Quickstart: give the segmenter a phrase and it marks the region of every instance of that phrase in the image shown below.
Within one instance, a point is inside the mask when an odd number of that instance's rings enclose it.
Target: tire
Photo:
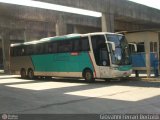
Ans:
[[[53,78],[50,76],[45,76],[45,79],[50,80]]]
[[[28,72],[28,77],[29,79],[33,79],[34,77],[34,71],[31,69],[29,69]]]
[[[105,82],[111,82],[113,80],[110,78],[105,78],[105,80],[104,78]]]
[[[90,70],[88,69],[84,71],[83,76],[85,80],[85,81],[90,82],[90,83],[95,81],[94,77],[93,76],[93,72]]]
[[[26,70],[25,69],[21,69],[20,74],[22,79],[25,79],[26,77]]]

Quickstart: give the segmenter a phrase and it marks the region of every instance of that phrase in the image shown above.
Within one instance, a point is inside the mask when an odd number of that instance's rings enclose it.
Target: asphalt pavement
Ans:
[[[116,80],[106,82],[102,80],[98,80],[94,83],[87,83],[83,80],[73,79],[61,79],[63,78],[44,79],[28,80],[22,79],[18,76],[10,75],[2,75],[0,78],[0,113],[28,114],[92,114],[115,113],[124,113],[128,114],[143,113],[148,114],[155,113],[160,113],[160,80],[150,81],[142,81],[134,79],[130,79],[122,81],[114,81]]]

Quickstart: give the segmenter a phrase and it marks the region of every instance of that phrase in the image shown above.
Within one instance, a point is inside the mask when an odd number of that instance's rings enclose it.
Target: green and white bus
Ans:
[[[124,36],[120,34],[103,32],[98,33],[78,34],[72,34],[68,35],[45,38],[36,41],[28,42],[17,44],[12,44],[10,50],[10,64],[11,72],[15,74],[20,74],[22,78],[27,78],[27,77],[31,79],[36,76],[57,77],[70,77],[83,78],[87,81],[93,81],[97,78],[104,78],[102,79],[113,78],[126,77],[131,75],[132,71],[132,66],[130,61],[128,43]]]

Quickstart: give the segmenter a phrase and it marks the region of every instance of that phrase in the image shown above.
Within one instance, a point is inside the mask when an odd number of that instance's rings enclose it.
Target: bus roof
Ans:
[[[21,43],[11,44],[11,47],[21,46],[24,45],[28,45],[42,43],[53,41],[57,41],[71,39],[77,38],[84,37],[91,35],[91,36],[96,35],[113,34],[112,35],[114,34],[119,35],[123,35],[121,34],[114,33],[104,32],[96,32],[94,33],[80,34],[70,34],[62,36],[57,36],[53,37],[43,38],[39,40],[36,40],[28,42]]]
[[[28,42],[21,43],[11,44],[11,47],[14,47],[24,45],[28,45],[41,43],[53,41],[57,41],[62,40],[70,39],[74,38],[72,39],[76,38],[80,38],[81,36],[81,34],[68,34],[70,35],[58,36],[45,38],[39,39],[41,40],[36,40]]]

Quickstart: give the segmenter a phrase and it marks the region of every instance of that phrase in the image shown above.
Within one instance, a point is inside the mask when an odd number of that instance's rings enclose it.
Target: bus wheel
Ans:
[[[88,82],[94,82],[95,80],[93,76],[93,72],[90,70],[88,69],[84,71],[83,75],[84,79]]]
[[[25,69],[21,69],[20,74],[22,79],[23,77],[23,79],[26,78],[26,70]]]
[[[105,82],[111,82],[113,80],[110,78],[105,78],[105,80],[104,78]]]
[[[28,77],[29,79],[33,79],[34,77],[34,73],[32,69],[29,69],[28,72]]]
[[[45,79],[50,80],[53,78],[50,76],[45,76]]]

